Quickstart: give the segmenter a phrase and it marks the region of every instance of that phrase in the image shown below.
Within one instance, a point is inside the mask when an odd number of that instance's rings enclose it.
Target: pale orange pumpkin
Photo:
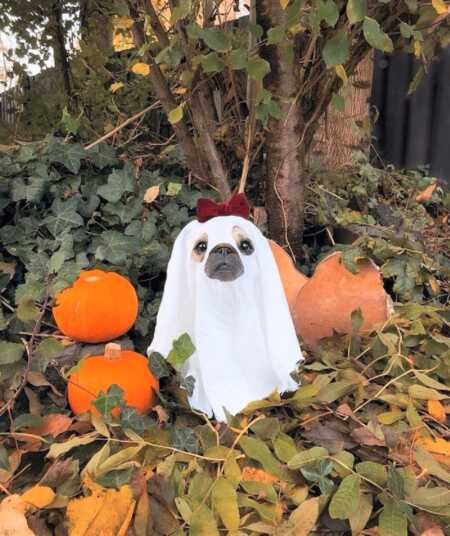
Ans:
[[[123,398],[126,404],[133,407],[141,414],[146,414],[151,409],[155,402],[155,393],[159,388],[159,383],[150,371],[147,357],[133,351],[121,350],[120,345],[113,343],[106,344],[104,355],[92,356],[83,360],[78,369],[70,376],[67,391],[69,404],[74,414],[80,414],[89,411],[93,414],[98,415],[98,411],[92,403],[102,391],[106,393],[111,385],[118,385],[124,392]],[[113,409],[112,414],[117,416],[119,409]]]
[[[283,248],[273,241],[269,239],[269,243],[279,271],[283,286],[290,310],[292,311],[296,301],[297,296],[300,290],[308,281],[308,277],[303,274],[296,268],[292,259],[288,253]]]
[[[137,317],[138,303],[136,292],[132,284],[124,277],[114,272],[106,272],[99,270],[83,271],[72,287],[67,288],[56,296],[56,304],[53,308],[53,313],[57,326],[63,334],[78,341],[92,343],[109,341],[123,335],[132,327]]]

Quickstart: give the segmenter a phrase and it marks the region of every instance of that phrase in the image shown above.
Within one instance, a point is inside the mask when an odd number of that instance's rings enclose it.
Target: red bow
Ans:
[[[197,203],[197,218],[200,223],[205,222],[212,218],[219,216],[227,216],[231,215],[238,216],[245,218],[249,218],[250,208],[244,193],[234,195],[228,202],[221,203],[217,203],[207,198],[200,198]]]

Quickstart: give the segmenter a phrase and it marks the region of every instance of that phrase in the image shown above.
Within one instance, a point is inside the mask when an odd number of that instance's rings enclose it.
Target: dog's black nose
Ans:
[[[211,252],[222,256],[225,257],[227,256],[235,253],[235,250],[230,245],[224,244],[218,244]]]

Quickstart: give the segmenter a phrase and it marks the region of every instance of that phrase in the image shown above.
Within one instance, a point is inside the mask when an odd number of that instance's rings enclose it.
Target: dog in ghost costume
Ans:
[[[268,242],[256,226],[247,219],[249,210],[244,196],[238,194],[228,203],[216,204],[208,200],[200,200],[197,209],[198,220],[191,222],[184,227],[176,239],[168,266],[167,277],[154,335],[148,351],[168,356],[174,340],[187,332],[195,347],[195,353],[183,364],[182,375],[195,377],[195,388],[189,400],[192,407],[222,421],[226,420],[225,409],[234,416],[250,402],[265,398],[275,390],[282,392],[296,389],[298,385],[291,376],[302,356],[276,264]]]

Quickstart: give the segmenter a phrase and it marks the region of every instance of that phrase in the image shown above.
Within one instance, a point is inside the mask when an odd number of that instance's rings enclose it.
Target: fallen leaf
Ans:
[[[444,423],[446,419],[446,413],[445,409],[443,405],[440,401],[436,400],[428,400],[427,405],[427,409],[429,414],[436,420],[441,423]]]
[[[159,194],[160,190],[160,185],[155,185],[150,187],[146,190],[146,191],[144,195],[144,202],[148,204],[150,204],[156,200]]]
[[[93,491],[92,495],[70,501],[67,507],[67,513],[69,536],[97,536],[101,534],[121,536],[125,534],[130,524],[134,510],[135,502],[132,496],[132,492],[129,486],[123,486],[118,490],[101,488],[103,487],[91,483],[88,487]]]
[[[360,427],[355,429],[350,433],[353,439],[361,444],[369,446],[385,446],[385,442],[377,438],[368,428],[364,427]]]
[[[0,536],[36,536],[34,532],[28,526],[25,514],[29,506],[25,503],[19,495],[12,495],[5,498],[0,505]]]
[[[249,466],[245,466],[242,471],[242,480],[247,481],[254,481],[268,483],[272,484],[273,483],[278,482],[278,479],[270,474],[261,469],[254,468]]]
[[[133,65],[131,69],[133,73],[145,76],[149,75],[150,71],[150,67],[148,64],[140,62]]]
[[[22,496],[22,500],[36,508],[41,509],[46,507],[52,503],[55,497],[55,494],[53,490],[47,486],[36,485],[25,492]]]
[[[428,186],[422,191],[418,194],[416,195],[415,199],[418,203],[419,202],[427,201],[431,199],[432,195],[435,190],[437,186],[437,183],[433,183]]]
[[[72,419],[66,415],[62,414],[58,414],[54,413],[56,414],[51,414],[44,417],[40,426],[28,428],[26,431],[32,434],[42,436],[42,437],[50,435],[56,437],[61,434],[67,431],[70,427],[72,423]]]
[[[416,442],[416,445],[421,447],[432,453],[441,454],[450,457],[450,442],[442,438],[435,439],[427,437],[419,437]]]
[[[165,409],[160,405],[157,405],[152,408],[152,410],[157,413],[158,423],[163,424],[167,423],[169,419],[169,417]]]
[[[124,86],[123,82],[116,82],[112,84],[111,83],[110,90],[114,93],[123,87],[125,87]]]

